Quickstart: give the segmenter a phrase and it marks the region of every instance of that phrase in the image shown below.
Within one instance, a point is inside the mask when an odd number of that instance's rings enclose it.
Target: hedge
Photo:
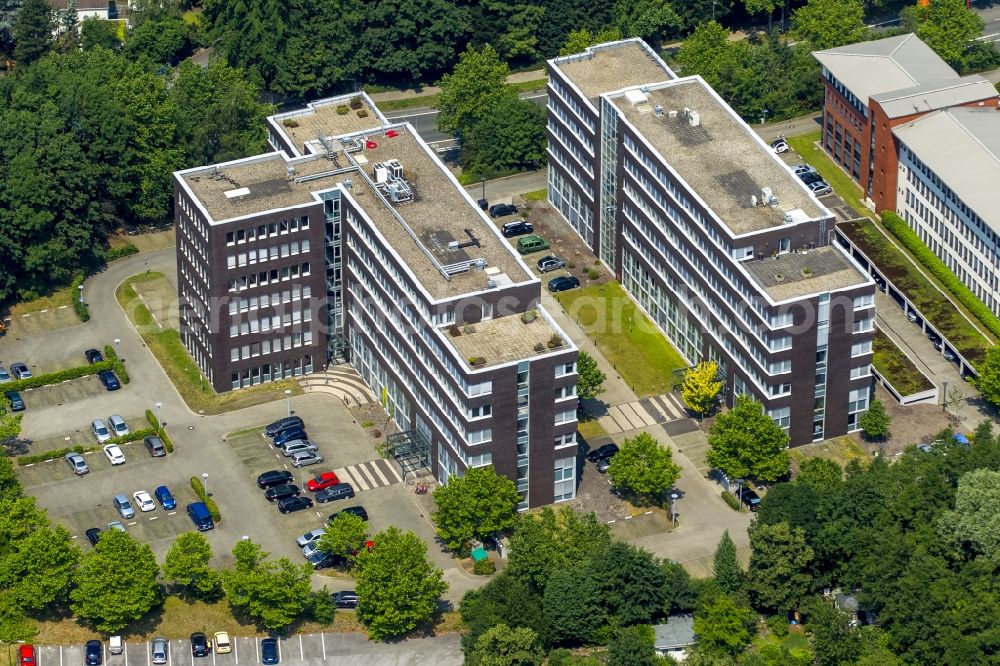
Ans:
[[[221,520],[221,515],[215,502],[206,493],[202,482],[200,478],[196,476],[191,476],[190,483],[192,488],[201,501],[205,503],[214,521],[218,524]]]
[[[35,455],[21,456],[17,458],[18,465],[23,466],[60,458],[64,457],[68,453],[74,453],[83,454],[94,450],[94,447],[85,447],[81,445],[69,447]]]
[[[939,281],[943,283],[962,304],[995,336],[1000,337],[1000,321],[986,305],[980,300],[959,279],[921,240],[918,234],[910,228],[900,216],[889,210],[881,212],[882,221],[888,229]]]
[[[727,491],[722,491],[721,495],[725,502],[733,509],[739,511],[741,510],[740,501],[733,495]]]
[[[163,442],[168,453],[173,453],[174,448],[171,440],[155,415],[152,410],[147,409],[145,413],[147,420],[157,433]]]
[[[71,285],[71,297],[74,309],[79,318],[83,322],[87,322],[90,318],[89,311],[89,307],[86,303],[81,301],[80,297],[81,291],[80,289],[86,276],[79,274],[73,281]]]
[[[105,353],[105,358],[111,365],[111,369],[115,371],[120,380],[124,384],[130,384],[130,379],[129,375],[123,363],[119,358],[113,347],[110,345],[106,345],[104,349]]]
[[[113,438],[101,444],[102,447],[111,444],[117,444],[119,445],[141,440],[151,436],[157,435],[157,431],[152,428],[148,428],[130,432],[129,434],[121,437]]]
[[[106,262],[111,262],[111,261],[138,253],[139,249],[135,245],[128,243],[129,244],[114,248],[110,248],[104,252],[104,258]]]
[[[3,387],[5,391],[9,390],[18,391],[40,387],[95,374],[105,370],[113,369],[112,361],[106,360],[99,363],[79,366],[56,372],[31,377],[6,383]]]

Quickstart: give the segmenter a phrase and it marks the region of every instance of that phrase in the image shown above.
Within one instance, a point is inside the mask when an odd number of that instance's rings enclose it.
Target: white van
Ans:
[[[122,654],[124,650],[124,645],[121,635],[110,636],[108,643],[108,650],[110,654],[115,655]]]

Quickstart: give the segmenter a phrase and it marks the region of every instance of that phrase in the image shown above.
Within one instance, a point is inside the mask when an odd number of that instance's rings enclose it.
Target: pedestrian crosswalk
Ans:
[[[633,430],[657,424],[665,423],[689,417],[679,397],[675,394],[669,393],[623,404],[608,407],[606,414],[597,419],[600,424],[608,434]]]
[[[370,489],[400,483],[402,479],[397,471],[388,461],[381,459],[377,459],[332,470],[341,482],[350,483],[357,491]]]

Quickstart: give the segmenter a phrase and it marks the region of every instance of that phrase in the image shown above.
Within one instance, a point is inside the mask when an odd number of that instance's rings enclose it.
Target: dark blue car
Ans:
[[[25,405],[21,396],[17,391],[6,391],[4,394],[10,404],[11,411],[21,411],[25,410]]]
[[[172,510],[176,508],[176,502],[170,491],[164,484],[155,489],[154,495],[163,508],[167,510]]]
[[[266,638],[261,640],[261,660],[263,664],[268,665],[278,664],[280,660],[278,642],[276,638]]]
[[[304,440],[308,439],[306,432],[300,428],[294,428],[280,432],[274,439],[274,446],[281,447],[286,443],[293,440],[300,439]]]
[[[109,370],[105,370],[97,374],[101,382],[108,391],[112,391],[120,389],[121,387],[119,380],[113,371]]]

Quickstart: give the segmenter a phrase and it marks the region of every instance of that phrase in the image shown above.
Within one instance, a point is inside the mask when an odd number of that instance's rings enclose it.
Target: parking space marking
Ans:
[[[151,666],[151,647],[149,642],[147,640],[146,648],[147,666]],[[170,650],[168,645],[167,651],[168,655],[169,660],[169,654]]]
[[[384,485],[390,485],[390,483],[386,477],[383,474],[378,465],[376,460],[371,466],[371,469],[381,480]]]
[[[59,647],[59,660],[60,666],[64,665],[63,664],[63,649],[61,645]]]
[[[233,645],[235,662],[238,664],[238,643],[239,642],[234,639],[232,641]]]
[[[303,647],[302,634],[299,634],[300,654],[300,660],[304,660],[304,652]],[[280,652],[280,647],[279,649],[279,654]]]
[[[324,663],[326,660],[325,639],[325,634],[322,633],[320,634],[321,638],[321,643],[323,659]]]
[[[123,641],[123,651],[125,666],[128,666],[128,658],[127,643]]]
[[[259,640],[259,639],[255,637],[254,640],[256,653],[257,661],[258,662],[260,661]]]
[[[153,516],[149,518],[150,521],[157,520],[157,516]]]
[[[171,515],[176,515],[177,511],[172,511],[167,514],[168,515],[173,516]]]

